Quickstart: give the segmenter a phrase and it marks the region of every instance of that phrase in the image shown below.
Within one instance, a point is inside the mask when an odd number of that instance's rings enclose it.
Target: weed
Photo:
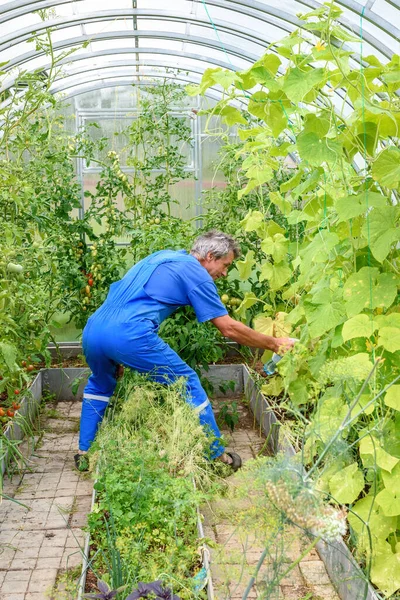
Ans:
[[[218,417],[218,421],[221,423],[225,423],[230,429],[233,433],[235,427],[239,422],[239,415],[237,401],[231,402],[226,402],[222,404]]]

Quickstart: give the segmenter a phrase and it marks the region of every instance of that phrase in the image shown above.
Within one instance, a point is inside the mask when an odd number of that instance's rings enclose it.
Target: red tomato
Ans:
[[[7,416],[11,418],[13,418],[15,413],[14,412],[13,410],[9,409],[7,411]]]
[[[19,410],[21,406],[19,403],[13,402],[12,404],[12,408],[15,410]]]
[[[34,366],[31,364],[30,363],[27,367],[27,371],[30,372],[34,370]]]
[[[15,395],[19,395],[20,394],[20,390],[19,389],[15,389],[14,392]]]
[[[21,366],[25,368],[27,365],[26,361],[24,360],[22,361],[21,362]]]
[[[91,279],[88,279],[88,284],[89,286],[93,286],[93,279],[89,278]]]
[[[1,406],[0,409],[0,417],[4,417],[6,413],[5,412],[3,408]]]

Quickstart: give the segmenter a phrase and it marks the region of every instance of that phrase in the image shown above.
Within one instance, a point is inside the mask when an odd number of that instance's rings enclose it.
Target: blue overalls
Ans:
[[[148,373],[153,380],[162,383],[170,383],[181,377],[186,378],[186,399],[198,414],[201,425],[215,438],[211,445],[211,458],[216,458],[223,453],[224,449],[219,440],[221,436],[210,403],[197,375],[156,333],[160,323],[176,310],[177,306],[163,304],[147,295],[144,288],[155,269],[164,262],[194,260],[189,254],[169,251],[162,251],[151,255],[141,261],[130,270],[123,279],[111,285],[106,301],[89,319],[83,333],[83,351],[92,373],[84,390],[80,429],[79,449],[85,451],[89,449],[116,386],[116,365],[121,364],[142,373]]]

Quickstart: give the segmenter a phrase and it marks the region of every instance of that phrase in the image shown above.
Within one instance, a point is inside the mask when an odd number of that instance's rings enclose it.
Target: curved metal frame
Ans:
[[[289,22],[297,27],[301,25],[301,21],[291,14],[286,12],[253,0],[229,0],[229,5],[226,0],[207,0],[208,5],[224,8],[230,11],[239,12],[271,23],[270,17]],[[396,39],[400,39],[400,30],[391,23],[377,14],[371,11],[369,7],[365,7],[354,0],[337,0],[338,4],[348,9],[368,21]],[[0,23],[15,17],[22,16],[32,11],[32,5],[35,5],[35,9],[46,8],[67,3],[69,0],[33,0],[28,2],[24,1],[16,1],[3,5],[2,10],[3,16],[0,16]],[[314,0],[299,0],[306,6],[313,8],[320,8],[322,5]],[[353,24],[345,18],[339,18],[339,21],[344,27],[353,29]],[[386,0],[394,7],[400,8],[400,4],[399,0]],[[10,16],[6,13],[14,11],[14,14]],[[233,3],[236,8],[231,8]],[[281,27],[277,22],[276,26]]]
[[[118,31],[114,32],[103,32],[95,36],[84,35],[63,40],[54,44],[53,48],[55,51],[78,46],[86,42],[94,42],[115,39],[138,38],[143,37],[153,39],[163,39],[189,43],[196,45],[208,47],[221,51],[222,49],[217,39],[214,43],[207,38],[176,33],[155,31]],[[11,60],[2,68],[9,70],[24,63],[33,58],[44,55],[44,52],[39,52],[33,50]],[[241,50],[234,46],[224,44],[228,54],[238,57],[249,62],[254,62],[258,60],[259,56]],[[140,49],[133,47],[130,52],[135,53]],[[74,59],[69,55],[69,63]]]
[[[152,20],[156,20],[171,21],[181,23],[188,23],[212,29],[212,26],[208,20],[198,18],[193,15],[180,14],[176,13],[172,15],[169,11],[146,10],[134,9],[119,9],[112,11],[100,11],[93,13],[78,15],[73,15],[63,19],[57,19],[40,24],[40,23],[31,26],[20,30],[17,35],[14,32],[0,41],[0,49],[12,47],[16,43],[20,43],[29,39],[35,33],[39,33],[49,29],[58,30],[70,27],[76,25],[82,25],[95,22],[108,21],[115,21],[133,17],[140,17]],[[215,25],[219,31],[240,37],[258,44],[271,43],[262,35],[249,29],[242,28],[239,30],[229,22],[216,20]]]
[[[301,28],[302,21],[283,10],[269,6],[254,0],[228,0],[207,0],[208,5],[214,6],[228,10],[241,13],[273,25],[283,30],[289,29],[282,25],[282,21]],[[369,8],[365,8],[353,0],[337,0],[339,4],[349,9],[373,24],[398,41],[400,37],[400,30],[392,24],[373,12]],[[14,1],[2,6],[2,16],[0,22],[4,22],[14,17],[31,12],[33,5],[35,9],[49,7],[66,3],[69,0],[33,0],[29,2]],[[393,54],[390,48],[383,44],[375,37],[364,30],[362,38],[389,59]],[[351,23],[348,19],[341,17],[338,21],[346,28],[354,31],[356,24]],[[299,0],[306,6],[313,8],[318,8],[322,5],[314,0]],[[164,18],[176,19],[170,11],[167,16],[159,14],[167,11],[157,11],[153,11],[153,19],[157,13]],[[202,21],[190,15],[185,15],[185,22],[192,21],[197,22]],[[393,6],[399,6],[398,0],[389,0]],[[236,25],[235,33],[241,31]],[[141,16],[150,11],[141,11]],[[140,11],[140,9],[132,9],[132,11]],[[209,22],[205,21],[206,25],[210,26]]]
[[[81,83],[85,84],[91,81],[97,81],[100,79],[104,79],[109,80],[120,77],[130,77],[134,79],[142,77],[155,78],[168,78],[167,74],[151,70],[147,71],[135,72],[125,71],[127,73],[119,72],[114,75],[109,75],[105,78],[99,77],[94,77],[90,79],[92,73],[95,69],[85,73],[87,73],[87,80]],[[77,82],[68,82],[68,78],[60,80],[60,85],[53,86],[51,90],[53,94],[61,93],[65,90],[80,84]],[[200,82],[198,78],[188,76],[180,77],[179,74],[173,77],[174,81],[181,81],[187,83],[192,83],[196,84]],[[210,89],[218,93],[218,90],[212,87]],[[85,72],[83,69],[80,74]]]
[[[71,92],[63,92],[63,99],[73,98],[75,96],[83,94],[89,92],[94,91],[98,89],[119,87],[132,86],[132,83],[125,80],[118,80],[116,81],[102,81],[95,85],[91,85],[87,86],[84,84],[71,88]],[[215,93],[207,89],[205,96],[214,100],[218,102],[220,99],[220,93]],[[140,82],[135,82],[135,86],[148,86],[150,82],[142,82],[138,81]]]
[[[66,65],[84,60],[121,54],[128,54],[129,56],[142,54],[152,54],[182,57],[181,53],[171,50],[167,50],[156,48],[137,48],[133,51],[129,48],[112,48],[105,50],[73,55],[62,60],[57,65]],[[186,52],[184,58],[200,61],[203,65],[208,63],[209,65],[235,71],[240,69],[231,64],[211,57],[202,56]],[[149,65],[164,66],[175,69],[179,69],[176,63],[169,64],[168,61],[162,63],[157,61],[149,60],[140,61],[136,60],[135,62],[137,66],[145,66]],[[18,76],[7,79],[4,84],[0,87],[0,93],[12,87],[18,78]],[[181,70],[204,73],[204,68],[200,67],[196,68],[192,65],[185,65]],[[45,71],[50,68],[50,62],[40,67],[40,69]],[[128,66],[131,62],[128,58],[125,62]],[[73,72],[69,71],[66,76],[70,76]],[[110,66],[119,62],[115,60]],[[90,70],[94,70],[92,66]]]

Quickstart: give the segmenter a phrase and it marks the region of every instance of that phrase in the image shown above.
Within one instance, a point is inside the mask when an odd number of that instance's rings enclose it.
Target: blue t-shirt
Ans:
[[[144,291],[147,295],[160,303],[176,307],[190,305],[194,308],[198,322],[204,322],[228,314],[226,308],[220,299],[213,278],[194,256],[193,260],[182,262],[168,262],[160,264],[153,272],[144,287]]]

